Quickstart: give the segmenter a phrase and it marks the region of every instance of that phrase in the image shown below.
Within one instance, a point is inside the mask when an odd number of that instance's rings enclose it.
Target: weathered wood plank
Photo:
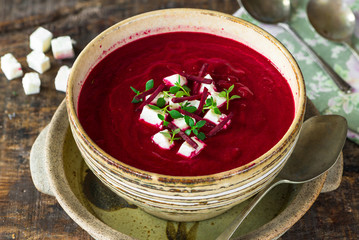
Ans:
[[[59,67],[64,64],[71,65],[73,60],[59,61],[51,58],[52,69],[41,76],[42,84],[40,95],[25,96],[22,87],[20,78],[9,82],[0,72],[0,239],[91,239],[91,237],[73,222],[61,208],[54,198],[39,193],[34,187],[31,180],[29,168],[29,153],[31,146],[41,129],[46,126],[65,94],[54,90],[54,78]],[[30,51],[28,44],[28,35],[41,25],[53,32],[55,36],[69,35],[77,41],[75,48],[77,55],[85,45],[99,33],[113,24],[125,18],[141,13],[157,9],[179,7],[185,7],[211,9],[229,13],[233,13],[238,7],[236,0],[193,0],[189,1],[179,0],[119,0],[115,1],[75,0],[13,0],[0,0],[0,56],[11,51],[20,61],[26,72],[32,71],[26,65],[26,56]],[[284,239],[358,239],[359,232],[359,147],[353,143],[347,142],[344,149],[345,164],[343,181],[341,187],[336,191],[320,195],[317,201],[302,219],[281,238]]]

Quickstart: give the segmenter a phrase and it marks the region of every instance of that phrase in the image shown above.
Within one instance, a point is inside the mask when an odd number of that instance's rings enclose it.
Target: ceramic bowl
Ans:
[[[142,14],[123,21],[111,27],[102,33],[87,45],[75,62],[69,79],[66,102],[71,129],[75,140],[85,161],[89,167],[102,182],[120,196],[151,214],[165,219],[177,221],[196,221],[210,218],[218,215],[252,196],[272,180],[282,168],[293,149],[302,124],[305,110],[305,89],[303,79],[299,68],[291,55],[282,44],[265,31],[245,21],[229,15],[213,11],[193,9],[166,9]],[[91,140],[82,127],[77,116],[77,104],[80,91],[86,77],[94,66],[111,52],[127,43],[150,35],[175,31],[203,32],[217,35],[236,40],[254,49],[268,58],[272,62],[288,81],[293,94],[295,106],[295,117],[288,130],[280,141],[266,153],[246,165],[227,171],[205,176],[185,177],[162,175],[141,170],[128,165],[112,157],[101,149]]]

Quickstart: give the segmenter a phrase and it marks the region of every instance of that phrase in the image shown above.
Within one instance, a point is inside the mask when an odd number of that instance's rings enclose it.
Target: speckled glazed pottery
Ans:
[[[97,177],[107,186],[123,198],[141,208],[145,211],[161,218],[177,221],[195,221],[207,219],[218,215],[247,199],[255,194],[274,178],[284,165],[294,146],[302,124],[305,108],[305,90],[302,75],[295,61],[288,51],[273,37],[261,29],[245,21],[226,14],[205,10],[183,9],[170,9],[151,12],[136,16],[123,21],[109,28],[89,43],[77,59],[73,66],[68,85],[67,98],[67,107],[70,125],[75,140],[86,163]],[[77,117],[77,104],[80,91],[86,77],[94,66],[111,52],[125,44],[140,38],[150,35],[174,31],[204,32],[222,36],[236,40],[256,50],[271,60],[288,81],[294,97],[295,107],[295,117],[290,127],[284,136],[272,149],[248,164],[228,171],[206,176],[184,177],[162,175],[144,171],[130,166],[112,157],[102,150],[91,140],[83,129]]]

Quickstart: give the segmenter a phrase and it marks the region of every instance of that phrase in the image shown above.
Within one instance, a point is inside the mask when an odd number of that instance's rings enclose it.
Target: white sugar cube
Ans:
[[[21,65],[11,53],[8,53],[1,57],[1,68],[4,74],[8,80],[11,80],[22,76],[23,74],[23,73]]]
[[[74,52],[71,39],[69,36],[62,36],[51,40],[51,45],[53,54],[55,59],[60,59],[73,58],[74,56]]]
[[[55,86],[56,90],[64,92],[66,92],[67,83],[69,76],[70,72],[70,68],[69,67],[64,65],[65,66],[61,66],[55,78]]]
[[[157,133],[153,136],[152,137],[152,141],[156,144],[163,149],[167,149],[167,150],[174,146],[174,142],[171,143],[171,140],[170,133],[167,129],[162,131],[161,131]]]
[[[189,128],[189,127],[186,122],[184,118],[179,118],[175,119],[171,122],[175,125],[182,130],[185,130]],[[195,119],[193,119],[194,123],[196,122]]]
[[[38,27],[30,36],[30,48],[33,50],[44,52],[48,51],[50,47],[51,40],[53,36],[53,34],[49,31],[46,29],[42,27]]]
[[[185,157],[190,158],[191,158],[199,154],[200,152],[206,145],[205,143],[201,141],[196,137],[192,137],[191,139],[195,141],[198,145],[198,146],[196,149],[194,148],[185,141],[180,147],[177,153],[178,154]]]
[[[182,86],[186,84],[187,84],[187,79],[184,77],[178,74],[173,74],[175,75],[168,76],[164,78],[163,77],[163,82],[168,86],[175,86],[175,83],[179,81],[180,85]]]
[[[27,59],[28,66],[41,74],[48,70],[50,67],[50,60],[43,52],[39,51],[33,51],[29,54],[28,54],[26,59]]]
[[[145,106],[144,106],[140,115],[139,119],[144,121],[152,125],[154,125],[160,128],[162,128],[162,120],[158,118],[158,114],[162,114],[163,113],[159,110],[156,110],[152,109],[147,105]],[[166,113],[165,118],[167,117],[167,114]]]
[[[211,93],[216,92],[217,89],[216,88],[213,82],[209,84],[205,83],[201,83],[199,91],[199,93],[202,93],[204,90],[204,88],[207,88],[208,92]],[[208,73],[204,78],[208,79],[212,79],[212,78]]]
[[[32,73],[26,73],[23,78],[22,80],[22,84],[26,95],[34,94],[38,94],[40,91],[41,82],[39,76],[39,74],[34,72],[30,72]]]
[[[214,101],[216,102],[217,106],[217,107],[221,107],[222,106],[226,103],[227,99],[224,97],[219,96],[219,93],[217,92],[211,92],[211,95],[208,97],[211,97],[212,96]]]

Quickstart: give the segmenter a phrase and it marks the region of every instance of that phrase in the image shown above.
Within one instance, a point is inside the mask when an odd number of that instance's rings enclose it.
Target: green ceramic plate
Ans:
[[[83,160],[71,134],[68,123],[65,102],[63,102],[58,109],[47,129],[39,136],[34,145],[31,153],[32,163],[44,152],[43,144],[45,144],[45,152],[43,156],[46,174],[34,171],[35,167],[31,170],[35,186],[41,191],[44,187],[39,186],[44,182],[48,182],[52,193],[71,218],[96,239],[203,239],[208,240],[216,238],[245,206],[248,201],[237,206],[222,215],[205,221],[181,223],[168,221],[151,216],[135,206],[130,204],[110,191],[93,175]],[[277,187],[268,194],[248,217],[233,237],[244,239],[271,239],[279,237],[304,215],[318,196],[324,184],[326,176],[322,176],[316,180],[302,185],[288,185],[284,184]],[[336,171],[334,178],[340,181],[341,171]]]

